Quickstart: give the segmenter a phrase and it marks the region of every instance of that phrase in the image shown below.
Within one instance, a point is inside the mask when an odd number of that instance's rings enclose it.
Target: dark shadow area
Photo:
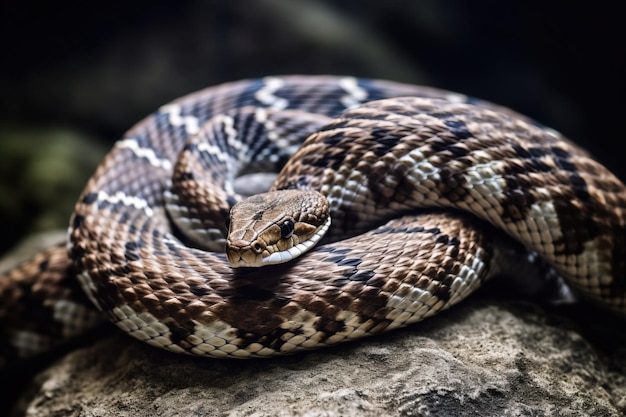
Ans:
[[[3,7],[0,29],[3,58],[0,74],[0,215],[3,233],[0,245],[2,253],[27,232],[65,226],[68,212],[103,151],[136,122],[165,102],[206,86],[242,78],[289,73],[330,73],[385,78],[446,88],[506,105],[558,130],[589,149],[620,176],[626,177],[616,153],[625,106],[620,97],[624,92],[624,27],[615,2],[608,5],[528,1],[497,2],[425,1],[293,1],[260,0],[252,2],[193,1],[181,3],[172,1],[84,4],[69,2],[49,4],[29,0]],[[57,160],[78,146],[66,136],[77,133],[85,143],[62,167],[51,163],[47,157]],[[61,212],[47,217],[51,206],[63,207]],[[92,159],[88,158],[91,148],[99,149]]]

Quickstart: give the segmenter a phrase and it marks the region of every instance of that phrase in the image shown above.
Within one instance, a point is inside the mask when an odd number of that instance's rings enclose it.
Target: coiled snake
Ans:
[[[123,331],[150,344],[176,352],[215,357],[263,357],[335,344],[415,323],[461,301],[491,276],[506,270],[520,253],[536,253],[580,295],[619,314],[626,312],[625,235],[626,188],[615,176],[563,136],[508,109],[446,91],[385,81],[328,76],[284,76],[228,83],[195,93],[164,106],[130,130],[104,159],[79,199],[69,226],[67,248],[56,247],[4,275],[0,280],[0,318],[10,349],[35,353],[53,342],[36,336],[42,320],[26,329],[7,323],[31,314],[20,300],[40,301],[66,336],[98,320],[96,313],[81,309],[74,275],[90,301]],[[281,169],[272,191],[242,202],[233,185],[234,177],[250,171]]]

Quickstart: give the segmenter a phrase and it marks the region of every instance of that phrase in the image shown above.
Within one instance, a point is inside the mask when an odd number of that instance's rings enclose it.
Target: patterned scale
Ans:
[[[16,307],[43,304],[60,319],[54,332],[68,337],[78,333],[77,327],[96,325],[102,314],[131,336],[170,351],[212,357],[264,357],[331,345],[412,324],[466,299],[490,277],[515,267],[528,251],[536,252],[583,296],[622,315],[626,311],[625,234],[626,187],[607,170],[559,134],[505,108],[446,91],[385,81],[329,76],[286,76],[234,82],[206,89],[167,104],[132,128],[112,149],[85,187],[71,220],[66,248],[56,247],[0,277],[0,327],[7,345],[1,347],[3,357],[32,355],[60,342],[40,325],[16,322]],[[316,189],[327,197],[333,224],[322,244],[289,263],[259,268],[232,269],[223,252],[229,208],[241,200],[232,183],[237,176],[254,170],[281,171],[273,189]],[[101,314],[86,306],[76,282]],[[64,285],[67,291],[30,289]]]

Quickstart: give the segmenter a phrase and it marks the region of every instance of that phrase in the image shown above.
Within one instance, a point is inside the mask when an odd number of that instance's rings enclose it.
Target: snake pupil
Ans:
[[[286,220],[281,226],[281,238],[284,239],[290,238],[292,236],[294,229],[294,224],[291,220]]]

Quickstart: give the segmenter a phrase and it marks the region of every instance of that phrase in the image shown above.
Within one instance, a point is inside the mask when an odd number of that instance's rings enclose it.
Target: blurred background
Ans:
[[[626,173],[619,148],[626,118],[624,100],[625,29],[618,2],[589,2],[418,0],[275,0],[223,1],[43,2],[24,0],[1,6],[0,45],[0,228],[0,254],[12,246],[22,237],[36,231],[65,227],[73,204],[89,176],[110,146],[132,125],[164,103],[198,89],[226,81],[275,74],[300,73],[328,73],[392,79],[453,90],[509,106],[557,130],[586,147],[624,180]]]

